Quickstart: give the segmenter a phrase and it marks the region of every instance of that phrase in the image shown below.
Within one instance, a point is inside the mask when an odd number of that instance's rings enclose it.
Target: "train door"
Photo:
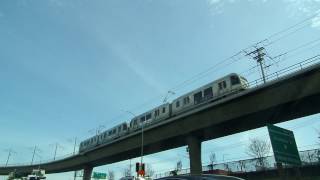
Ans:
[[[198,104],[202,102],[203,96],[202,95],[202,91],[195,93],[194,96],[194,104]]]
[[[218,94],[221,95],[225,94],[227,91],[227,85],[225,80],[218,83]]]

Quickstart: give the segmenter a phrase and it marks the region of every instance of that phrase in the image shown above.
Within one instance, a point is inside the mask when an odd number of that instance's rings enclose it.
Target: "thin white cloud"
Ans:
[[[221,2],[221,0],[208,0],[208,2],[210,5],[214,5]]]
[[[60,6],[60,7],[64,5],[63,1],[59,0],[49,0],[49,1],[51,4],[56,6]]]
[[[320,12],[319,10],[320,8],[320,0],[284,0],[285,3],[287,3],[287,9],[291,17],[292,16],[302,16],[300,15],[307,16],[311,16],[315,14]],[[320,15],[317,16],[310,20],[312,21],[311,22],[310,27],[315,28],[320,28]]]
[[[125,61],[129,68],[133,70],[140,78],[150,86],[154,88],[156,90],[161,93],[165,92],[165,90],[151,74],[151,72],[147,70],[147,67],[146,67],[138,61],[136,61],[132,59],[128,58],[124,58],[123,60]]]
[[[320,15],[315,17],[312,19],[312,22],[311,27],[316,28],[320,28]]]

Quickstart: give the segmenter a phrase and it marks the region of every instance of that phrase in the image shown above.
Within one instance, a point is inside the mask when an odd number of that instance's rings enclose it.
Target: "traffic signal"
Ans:
[[[146,164],[142,163],[142,167],[141,170],[144,171],[145,171],[145,165]]]
[[[140,171],[139,170],[140,163],[138,161],[136,164],[136,172]]]

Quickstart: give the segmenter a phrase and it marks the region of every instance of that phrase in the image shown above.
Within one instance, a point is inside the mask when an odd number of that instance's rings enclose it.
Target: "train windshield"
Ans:
[[[234,76],[230,76],[231,85],[233,85],[240,84],[240,80],[238,76],[232,75]]]

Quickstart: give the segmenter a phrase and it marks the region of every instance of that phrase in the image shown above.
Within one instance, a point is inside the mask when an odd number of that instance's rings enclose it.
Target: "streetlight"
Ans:
[[[143,152],[144,148],[143,150],[144,142],[144,122],[142,122],[142,124],[141,128],[142,126],[141,131],[141,165],[142,167],[143,159]]]
[[[106,127],[104,125],[100,125],[96,128],[92,129],[88,131],[90,134],[95,134],[96,135],[100,134],[100,132]]]
[[[72,138],[68,139],[67,140],[68,143],[73,143],[74,141],[73,151],[73,155],[75,155],[77,144],[77,137],[73,137],[75,138],[70,139]]]
[[[140,162],[142,166],[143,161],[143,157],[144,149],[143,150],[144,144],[144,120],[141,124],[141,162]],[[126,110],[127,111],[123,111],[128,113],[132,115],[133,115],[134,118],[137,117],[133,112]]]
[[[168,98],[170,94],[173,95],[175,95],[175,92],[169,90],[163,100],[163,103],[166,103]]]

